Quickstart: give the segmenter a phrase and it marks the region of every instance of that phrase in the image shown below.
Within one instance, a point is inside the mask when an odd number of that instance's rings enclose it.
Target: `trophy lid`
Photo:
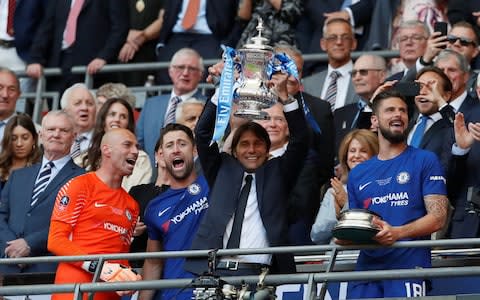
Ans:
[[[244,45],[244,49],[253,49],[269,51],[273,51],[273,47],[269,45],[268,46],[269,39],[266,38],[262,36],[262,32],[264,29],[263,25],[263,21],[259,16],[258,20],[258,24],[256,28],[258,32],[257,36],[250,38],[251,42]]]

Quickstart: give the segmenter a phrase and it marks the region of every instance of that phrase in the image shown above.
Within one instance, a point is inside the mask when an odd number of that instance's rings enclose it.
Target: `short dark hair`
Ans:
[[[378,109],[381,104],[385,99],[392,98],[400,98],[407,106],[408,108],[408,103],[405,97],[398,91],[394,89],[389,89],[389,90],[382,92],[375,96],[375,97],[372,101],[372,106],[373,114],[377,114],[378,113]]]
[[[264,127],[257,123],[253,122],[249,122],[245,123],[238,127],[233,136],[231,145],[232,153],[233,154],[243,134],[247,132],[252,132],[255,136],[264,141],[267,147],[267,152],[269,152],[271,146],[271,142],[268,133]]]
[[[186,126],[181,124],[175,123],[170,123],[161,129],[160,135],[154,149],[156,153],[160,147],[163,143],[164,136],[169,132],[176,131],[181,131],[185,132],[185,133],[192,144],[193,145],[195,145],[194,136],[192,130]]]
[[[423,74],[430,72],[434,73],[441,77],[442,81],[442,87],[445,92],[450,92],[454,89],[451,82],[447,75],[439,68],[434,66],[429,66],[424,68],[417,74],[416,79],[420,78]]]

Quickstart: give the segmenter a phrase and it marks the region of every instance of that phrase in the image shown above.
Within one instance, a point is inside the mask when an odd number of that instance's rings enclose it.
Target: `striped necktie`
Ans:
[[[81,152],[81,142],[88,138],[84,137],[86,136],[79,136],[75,139],[72,150],[71,151],[71,157],[74,159],[79,156],[80,156]]]
[[[41,169],[41,170],[39,175],[36,181],[33,189],[31,205],[32,206],[36,203],[40,194],[44,191],[48,184],[50,180],[52,169],[54,167],[54,163],[50,161]]]
[[[327,89],[325,100],[329,103],[330,103],[332,112],[335,110],[335,106],[337,91],[337,79],[342,76],[340,72],[336,71],[332,71],[329,76],[330,77],[330,81],[329,85]]]
[[[181,101],[181,98],[177,96],[174,97],[170,99],[170,106],[168,111],[166,115],[165,114],[164,126],[165,126],[171,123],[174,123],[176,118],[175,119],[176,109],[178,105]]]

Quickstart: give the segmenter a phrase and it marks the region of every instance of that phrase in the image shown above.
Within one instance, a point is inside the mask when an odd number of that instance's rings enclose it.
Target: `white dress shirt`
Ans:
[[[334,71],[340,72],[341,76],[337,80],[337,89],[335,105],[335,109],[341,108],[341,107],[345,106],[346,97],[351,80],[351,75],[350,73],[353,68],[353,64],[351,60],[348,63],[336,69],[332,68],[329,64],[326,78],[323,87],[321,95],[321,99],[326,99],[326,93],[331,81],[330,74]]]

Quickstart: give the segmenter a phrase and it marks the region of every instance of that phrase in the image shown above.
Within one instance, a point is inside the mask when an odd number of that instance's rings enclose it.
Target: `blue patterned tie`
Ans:
[[[420,119],[420,124],[419,122],[414,132],[410,142],[410,145],[417,148],[419,147],[421,142],[426,128],[427,122],[429,118],[428,116],[424,116],[422,115]]]
[[[330,81],[326,94],[325,99],[329,104],[330,102],[332,113],[335,109],[335,105],[337,92],[337,79],[342,76],[340,72],[336,71],[332,71],[329,76],[330,77]]]
[[[50,161],[41,169],[41,170],[39,175],[36,181],[33,189],[31,205],[33,206],[37,201],[40,194],[44,191],[48,184],[51,176],[52,168],[53,166],[54,168],[54,163]]]

